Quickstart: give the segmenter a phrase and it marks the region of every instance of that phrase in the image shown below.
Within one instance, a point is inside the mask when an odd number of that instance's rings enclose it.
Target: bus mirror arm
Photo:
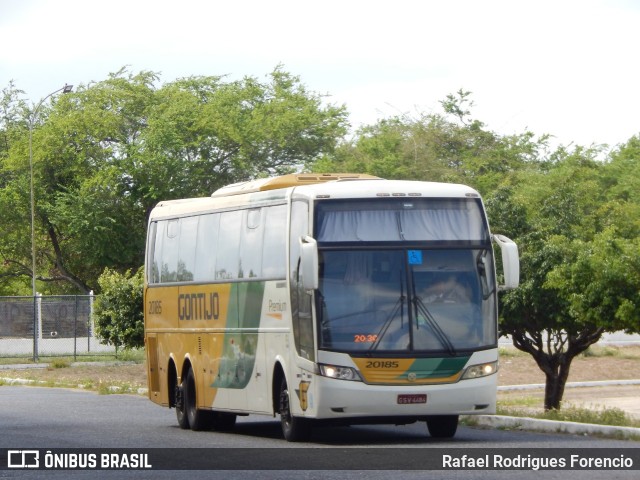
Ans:
[[[319,279],[318,254],[317,244],[316,240],[309,236],[300,237],[301,273],[300,277],[303,288],[308,292],[310,292],[318,288]]]
[[[518,287],[520,271],[518,248],[515,242],[503,235],[493,234],[492,238],[500,248],[502,253],[502,259],[504,278],[504,284],[499,287],[500,290],[512,289]]]

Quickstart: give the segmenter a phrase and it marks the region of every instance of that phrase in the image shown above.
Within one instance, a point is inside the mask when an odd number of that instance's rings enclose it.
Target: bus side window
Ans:
[[[161,259],[162,257],[162,263],[160,271],[160,278],[161,282],[175,282],[177,278],[178,252],[179,248],[179,219],[166,221],[165,223],[165,229],[162,230],[163,235]]]
[[[296,350],[300,356],[311,360],[315,360],[313,321],[311,311],[312,296],[307,294],[298,280],[300,255],[299,238],[308,234],[308,203],[295,200],[292,204],[291,219],[291,229],[289,242],[290,254],[290,284],[294,339]]]
[[[203,215],[200,219],[198,229],[196,245],[196,259],[194,277],[194,281],[201,282],[205,281],[210,282],[215,280],[216,264],[216,257],[218,249],[218,241],[220,226],[220,213]]]
[[[264,230],[263,212],[264,208],[253,208],[244,211],[243,216],[245,219],[240,240],[240,264],[238,278],[251,278],[262,277],[262,250]]]
[[[286,205],[279,205],[266,208],[266,213],[264,239],[262,259],[262,276],[269,279],[274,279],[284,278],[286,274],[286,222],[287,218]]]
[[[216,256],[216,281],[233,280],[239,278],[239,273],[242,267],[240,260],[239,249],[243,212],[241,211],[230,211],[221,213],[220,223],[221,233],[219,237],[218,248]]]
[[[177,269],[177,281],[192,281],[194,278],[194,273],[196,261],[196,246],[199,217],[194,216],[180,219],[179,259]]]
[[[156,249],[157,232],[158,228],[158,222],[153,222],[149,224],[148,241],[146,265],[147,270],[146,272],[148,284],[158,283],[160,279],[159,276],[159,269],[158,267],[159,255]]]

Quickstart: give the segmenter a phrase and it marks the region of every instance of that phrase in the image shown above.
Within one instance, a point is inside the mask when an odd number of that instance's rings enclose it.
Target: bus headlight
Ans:
[[[462,379],[471,379],[478,378],[491,375],[497,372],[498,368],[498,361],[492,362],[476,365],[471,366],[467,368],[462,377]]]
[[[319,368],[321,375],[330,378],[345,380],[350,381],[363,381],[360,375],[354,368],[339,366],[331,365],[319,364]]]

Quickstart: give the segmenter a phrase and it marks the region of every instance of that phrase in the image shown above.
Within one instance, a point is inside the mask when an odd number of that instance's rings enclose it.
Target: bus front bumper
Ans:
[[[316,385],[312,390],[316,398],[310,398],[310,409],[304,415],[320,419],[341,419],[364,417],[415,417],[419,418],[434,415],[455,415],[492,414],[496,411],[497,374],[485,377],[459,381],[455,383],[413,386],[381,385],[370,385],[360,382],[339,380],[316,376]]]

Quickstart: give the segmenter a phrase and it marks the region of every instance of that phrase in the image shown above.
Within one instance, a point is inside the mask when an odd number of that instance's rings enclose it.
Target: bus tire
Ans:
[[[451,438],[455,436],[457,430],[459,415],[443,415],[441,416],[435,416],[429,417],[426,421],[430,436],[434,438]]]
[[[176,415],[178,423],[181,429],[189,429],[190,427],[189,421],[186,412],[184,400],[184,387],[183,389],[184,380],[180,385],[176,385],[175,390],[175,403]]]
[[[286,379],[283,377],[281,384],[279,400],[279,411],[281,419],[281,424],[284,437],[288,442],[299,442],[308,440],[311,434],[311,425],[308,419],[292,416],[290,408],[290,397]]]
[[[183,388],[184,408],[190,429],[196,431],[207,430],[211,428],[212,412],[210,411],[202,410],[197,408],[196,395],[196,387],[195,376],[192,368],[189,368]]]

